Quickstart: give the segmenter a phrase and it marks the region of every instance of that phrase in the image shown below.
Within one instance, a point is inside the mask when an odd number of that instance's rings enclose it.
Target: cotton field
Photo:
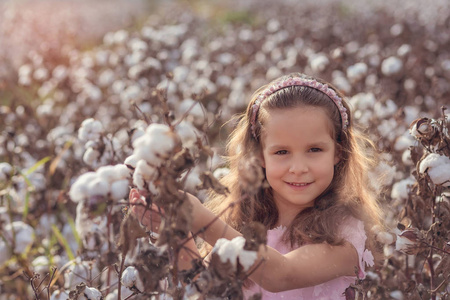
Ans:
[[[227,188],[218,181],[229,170],[223,159],[226,138],[235,125],[232,117],[245,109],[254,89],[283,74],[298,71],[317,76],[331,82],[348,97],[357,123],[367,132],[379,148],[382,161],[370,174],[385,211],[387,228],[372,228],[383,247],[383,265],[373,269],[348,292],[347,299],[450,299],[450,84],[450,2],[438,0],[428,3],[417,1],[278,1],[252,0],[248,1],[175,1],[109,6],[106,15],[126,22],[107,23],[107,18],[94,19],[102,10],[101,1],[90,8],[65,9],[62,16],[52,18],[52,27],[48,34],[33,35],[33,29],[46,27],[37,24],[44,21],[24,4],[13,8],[0,3],[0,106],[0,299],[242,299],[241,287],[256,257],[255,249],[244,249],[245,239],[219,240],[212,250],[211,264],[207,267],[199,263],[187,272],[178,272],[174,258],[190,234],[190,209],[177,191],[185,190],[206,201],[209,189],[226,194]],[[157,232],[146,232],[137,219],[128,213],[130,188],[144,189],[165,212],[165,225]],[[261,176],[250,161],[241,167],[246,171],[241,183],[252,191]],[[68,27],[76,42],[63,31],[54,31],[66,21],[87,18],[94,28]],[[44,1],[62,7],[72,1]],[[83,35],[89,36],[89,41],[83,44]]]

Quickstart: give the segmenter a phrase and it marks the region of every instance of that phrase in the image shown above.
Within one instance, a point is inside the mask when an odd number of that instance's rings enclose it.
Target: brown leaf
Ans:
[[[228,194],[229,192],[228,188],[221,184],[219,180],[209,171],[206,171],[200,175],[201,184],[199,184],[196,188],[200,190],[205,189],[213,189],[214,191],[215,192],[219,194],[224,195]]]
[[[141,226],[137,218],[133,214],[129,213],[129,214],[125,216],[121,224],[120,229],[119,237],[118,246],[122,248],[122,254],[125,255],[128,251],[133,250],[136,245],[138,238],[146,237],[148,236],[144,229]]]
[[[245,250],[254,251],[258,251],[261,244],[262,245],[266,245],[267,243],[267,231],[264,225],[258,222],[251,222],[242,229],[242,234],[246,241],[244,248]]]

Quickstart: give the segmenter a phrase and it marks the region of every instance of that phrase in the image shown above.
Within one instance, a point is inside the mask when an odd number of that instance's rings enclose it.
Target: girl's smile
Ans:
[[[262,138],[263,152],[263,163],[268,181],[273,190],[274,200],[279,212],[281,225],[288,225],[299,212],[307,207],[313,206],[315,200],[330,184],[334,175],[334,166],[339,160],[335,148],[335,143],[332,137],[331,123],[325,111],[321,108],[309,106],[303,106],[290,109],[274,109],[268,112],[269,116],[263,126],[264,130]]]

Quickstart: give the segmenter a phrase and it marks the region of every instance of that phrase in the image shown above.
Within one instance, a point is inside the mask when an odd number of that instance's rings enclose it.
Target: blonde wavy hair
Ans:
[[[341,116],[337,107],[327,95],[313,88],[302,86],[291,86],[277,91],[266,98],[263,102],[257,114],[257,121],[253,136],[251,128],[252,107],[257,97],[267,86],[263,86],[254,93],[245,113],[237,116],[237,125],[229,137],[227,145],[227,161],[230,172],[220,181],[229,188],[230,193],[226,195],[211,194],[210,200],[204,204],[228,224],[240,232],[245,225],[255,221],[262,223],[268,229],[274,228],[278,220],[278,211],[272,196],[272,190],[267,185],[263,185],[251,195],[243,187],[241,183],[242,173],[241,163],[256,157],[262,157],[261,134],[268,116],[267,111],[274,109],[287,109],[305,106],[321,107],[325,110],[333,125],[333,135],[340,158],[340,162],[335,167],[334,177],[330,185],[314,202],[314,206],[300,212],[286,230],[284,237],[285,241],[299,246],[309,243],[328,243],[332,245],[341,245],[344,241],[339,236],[339,225],[347,216],[352,216],[363,221],[369,237],[366,247],[376,252],[376,247],[371,229],[375,225],[382,225],[382,210],[377,200],[377,194],[371,187],[368,176],[369,170],[377,164],[375,145],[359,130],[354,127],[350,108],[347,103],[344,95],[331,85],[327,83],[341,97],[349,115],[349,123],[346,130],[342,130]],[[313,79],[324,84],[323,80],[310,77],[300,73],[295,73],[275,79],[269,86],[276,81],[285,80],[291,77],[299,77],[307,79]]]

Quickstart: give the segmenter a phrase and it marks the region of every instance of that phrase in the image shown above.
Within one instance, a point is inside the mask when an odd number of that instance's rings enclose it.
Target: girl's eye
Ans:
[[[323,150],[319,148],[312,148],[311,147],[310,152],[320,152]]]
[[[280,150],[274,153],[277,155],[283,155],[287,154],[287,151],[285,150]]]

